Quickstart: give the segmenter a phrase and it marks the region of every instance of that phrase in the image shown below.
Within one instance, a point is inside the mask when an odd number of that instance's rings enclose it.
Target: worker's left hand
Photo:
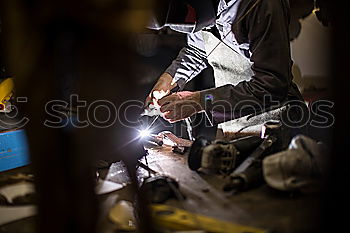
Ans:
[[[164,119],[165,119],[171,123],[182,120],[191,116],[203,109],[200,104],[200,92],[195,92],[184,91],[180,92],[174,93],[163,98],[158,101],[161,107],[160,109],[163,114]]]

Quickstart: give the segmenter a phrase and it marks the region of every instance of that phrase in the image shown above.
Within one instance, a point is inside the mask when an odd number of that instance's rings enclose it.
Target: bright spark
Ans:
[[[144,130],[140,130],[139,133],[140,137],[143,138],[149,136],[151,135],[149,134],[151,134],[149,130],[145,129]]]

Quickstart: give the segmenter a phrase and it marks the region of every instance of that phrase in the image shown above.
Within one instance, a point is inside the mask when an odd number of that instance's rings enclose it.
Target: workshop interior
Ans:
[[[349,200],[348,113],[348,56],[349,52],[348,9],[338,1],[316,0],[54,0],[0,0],[0,233],[110,233],[114,232],[215,233],[285,233],[342,232],[347,229]]]

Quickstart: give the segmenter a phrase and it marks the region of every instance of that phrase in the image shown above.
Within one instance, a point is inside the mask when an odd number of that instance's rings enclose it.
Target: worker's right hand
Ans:
[[[144,107],[147,108],[151,103],[155,106],[159,106],[158,101],[160,99],[169,94],[171,90],[177,86],[177,85],[178,84],[173,82],[173,78],[170,74],[166,73],[163,73],[160,77],[147,97],[145,101]]]

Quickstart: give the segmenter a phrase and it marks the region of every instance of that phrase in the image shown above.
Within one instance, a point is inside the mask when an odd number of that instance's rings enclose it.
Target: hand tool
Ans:
[[[153,219],[155,225],[163,229],[175,231],[185,231],[202,230],[206,232],[221,233],[266,233],[270,232],[269,230],[255,227],[247,226],[242,225],[217,219],[194,213],[177,208],[172,206],[160,204],[154,204],[150,205],[151,215]]]
[[[262,183],[263,182],[262,165],[262,160],[269,154],[282,150],[285,146],[283,140],[287,137],[284,132],[284,129],[280,121],[267,121],[262,127],[261,135],[262,141],[260,145],[249,156],[231,173],[229,177],[229,181],[224,185],[224,191],[233,191],[235,192],[243,189],[247,189]]]
[[[207,169],[226,175],[230,174],[240,163],[246,159],[249,154],[255,150],[262,140],[259,136],[249,136],[230,141],[216,140],[212,142],[202,137],[196,139],[192,145],[188,158],[188,164],[190,169],[195,171],[201,168]]]

